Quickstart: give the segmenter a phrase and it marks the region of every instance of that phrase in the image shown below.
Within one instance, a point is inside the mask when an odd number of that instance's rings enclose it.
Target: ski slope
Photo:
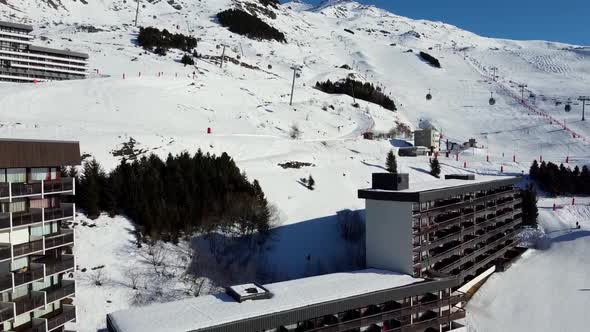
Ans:
[[[281,280],[350,268],[346,248],[338,233],[336,214],[343,210],[363,210],[364,202],[356,197],[357,189],[370,186],[371,172],[383,171],[386,152],[403,144],[405,139],[365,141],[361,135],[368,131],[389,131],[399,121],[417,129],[422,121],[428,121],[442,131],[445,139],[461,144],[471,138],[477,139],[479,148],[464,151],[458,156],[441,157],[442,173],[471,173],[502,176],[525,173],[534,157],[561,163],[568,155],[572,166],[587,164],[590,159],[590,128],[581,118],[578,96],[585,94],[590,82],[590,51],[587,47],[539,41],[514,41],[485,38],[443,23],[408,19],[371,6],[364,6],[351,1],[330,1],[316,7],[297,2],[286,3],[273,10],[278,18],[261,17],[287,35],[287,44],[252,40],[232,33],[218,25],[213,16],[223,9],[255,1],[154,1],[141,7],[139,25],[160,27],[201,38],[197,51],[204,56],[219,56],[225,44],[227,56],[259,69],[250,69],[227,61],[222,68],[213,60],[197,59],[196,67],[180,65],[181,51],[171,51],[164,58],[143,50],[134,43],[139,29],[133,27],[136,3],[122,0],[82,2],[71,0],[0,0],[0,18],[34,24],[37,45],[88,52],[92,74],[89,80],[22,85],[0,84],[0,137],[80,140],[82,152],[93,155],[108,170],[120,162],[111,152],[132,138],[138,142],[136,148],[162,156],[183,151],[228,152],[250,179],[258,179],[270,202],[279,209],[280,222],[263,258],[265,264],[275,267],[276,278]],[[95,246],[77,248],[83,266],[106,265],[110,278],[108,295],[78,274],[81,285],[77,301],[81,307],[77,331],[95,331],[104,327],[104,314],[131,306],[117,250],[105,252],[104,263],[94,255]],[[351,97],[325,94],[313,88],[317,81],[342,79],[349,75],[381,87],[398,105],[398,113],[361,100],[357,109]],[[95,237],[133,254],[133,248],[124,246],[130,237],[120,227],[132,227],[127,221],[106,219],[103,230],[92,228],[76,233],[78,245]],[[534,274],[536,265],[555,264],[574,268],[561,256],[584,239],[555,244],[548,252],[530,254],[513,268]],[[430,181],[428,157],[399,158],[399,169],[410,174],[411,183]],[[482,290],[482,301],[501,291],[508,272],[493,278]],[[474,312],[473,325],[486,327],[501,311]],[[432,68],[416,55],[422,50],[440,59],[442,69]],[[277,164],[289,161],[309,162],[315,166],[285,170]],[[296,81],[292,107],[289,103],[294,64],[303,68]],[[318,183],[312,192],[297,182],[311,174]],[[525,108],[520,98],[519,84],[527,84]],[[298,140],[289,137],[294,124],[303,132]],[[491,80],[490,67],[498,67],[498,80]],[[570,114],[562,110],[569,97],[573,102]],[[429,90],[434,94],[431,102],[424,99]],[[492,91],[497,104],[487,104]],[[88,33],[89,24],[102,31]],[[339,68],[345,63],[353,70]],[[497,309],[509,308],[503,302]]]
[[[501,331],[570,331],[583,330],[587,322],[587,309],[590,304],[590,283],[588,276],[589,257],[586,253],[590,250],[590,208],[588,199],[582,199],[578,206],[568,206],[566,200],[557,201],[566,206],[553,213],[552,208],[553,200],[540,200],[540,221],[547,234],[550,245],[546,250],[530,250],[505,272],[493,275],[476,294],[467,307],[467,330],[476,332]],[[573,229],[577,220],[581,226],[580,230]]]

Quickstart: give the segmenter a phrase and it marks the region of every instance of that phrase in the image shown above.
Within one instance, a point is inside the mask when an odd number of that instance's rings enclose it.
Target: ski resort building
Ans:
[[[162,332],[166,331],[219,332],[345,331],[449,331],[461,327],[455,321],[465,317],[465,311],[461,308],[465,294],[452,290],[457,284],[455,279],[427,280],[384,270],[369,269],[360,271],[337,273],[264,285],[250,284],[231,287],[224,293],[193,298],[180,301],[115,312],[107,315],[107,327],[110,332]]]
[[[0,81],[19,82],[26,82],[59,80],[82,79],[87,77],[88,54],[36,46],[32,44],[33,36],[29,35],[33,30],[32,26],[8,22],[0,21]]]
[[[466,282],[493,266],[501,268],[520,253],[515,239],[522,222],[522,202],[520,190],[513,186],[521,180],[515,177],[476,179],[472,176],[450,176],[446,179],[409,186],[407,175],[399,174],[373,174],[373,188],[359,190],[359,197],[366,199],[366,260],[367,266],[406,273],[415,277],[435,276],[442,277],[456,276],[461,283]]]
[[[76,264],[73,253],[74,237],[73,230],[66,228],[66,222],[74,218],[75,205],[70,203],[75,192],[75,184],[72,178],[61,178],[59,166],[80,164],[80,151],[78,142],[11,140],[0,140],[0,331],[33,332],[63,331],[63,325],[76,319],[76,310],[72,303],[76,288],[75,282],[71,275]]]
[[[520,179],[512,177],[475,180],[474,176],[448,176],[448,179],[413,185],[410,190],[408,174],[373,174],[373,188],[359,190],[359,197],[366,199],[366,270],[330,274],[264,285],[252,284],[229,287],[224,294],[204,296],[181,301],[116,312],[107,315],[107,327],[110,332],[173,331],[219,332],[356,331],[414,331],[425,332],[462,330],[461,320],[465,317],[464,305],[468,298],[459,286],[495,265],[502,266],[518,255],[517,242],[514,238],[520,226],[522,211],[520,193],[514,186]]]
[[[433,151],[440,151],[440,143],[441,135],[437,130],[433,129],[423,129],[421,130],[416,130],[414,133],[414,145],[417,147],[425,147],[429,149],[433,149]]]

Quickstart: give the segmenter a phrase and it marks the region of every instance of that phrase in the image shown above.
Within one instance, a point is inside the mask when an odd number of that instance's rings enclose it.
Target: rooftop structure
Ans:
[[[503,264],[515,255],[513,251],[518,242],[514,240],[521,223],[522,211],[522,201],[519,190],[513,187],[521,179],[513,177],[466,177],[465,181],[459,176],[452,176],[447,180],[441,180],[412,184],[407,189],[397,190],[389,190],[379,182],[373,182],[373,188],[359,190],[358,197],[366,199],[366,252],[367,266],[403,272],[417,277],[432,276],[458,276],[461,282],[468,281],[491,266]],[[398,175],[390,174],[390,181],[397,182]]]
[[[426,280],[384,270],[370,269],[361,271],[337,273],[270,284],[261,287],[273,295],[269,298],[238,302],[234,297],[223,293],[112,313],[108,315],[107,324],[110,331],[124,332],[205,331],[265,331],[297,328],[297,331],[327,331],[337,326],[343,331],[347,328],[365,327],[377,323],[383,324],[385,315],[396,321],[392,326],[411,326],[414,322],[412,315],[416,315],[415,323],[436,327],[449,324],[449,319],[454,320],[464,316],[464,310],[454,307],[464,299],[462,294],[451,294],[450,288],[456,286],[456,280]],[[419,320],[422,315],[431,309],[438,313],[423,320]],[[237,286],[232,289],[243,290],[250,287]],[[446,305],[446,314],[437,311]],[[431,294],[422,301],[424,294]],[[427,298],[430,305],[424,306]],[[366,311],[372,305],[372,312]],[[174,317],[174,322],[170,322],[170,317]],[[406,312],[401,312],[402,306]],[[422,307],[418,308],[420,302]]]
[[[37,332],[62,331],[65,324],[76,319],[76,309],[72,301],[76,288],[75,281],[66,275],[75,268],[75,259],[73,254],[74,232],[66,227],[66,222],[74,218],[75,206],[69,197],[75,194],[74,179],[61,177],[59,167],[67,165],[76,165],[80,163],[79,142],[19,140],[0,139],[0,327],[0,331],[32,331]]]
[[[86,77],[88,55],[83,53],[37,46],[31,44],[34,37],[29,34],[33,30],[32,26],[10,22],[0,21],[0,81],[19,82],[26,82],[75,79],[81,79]]]

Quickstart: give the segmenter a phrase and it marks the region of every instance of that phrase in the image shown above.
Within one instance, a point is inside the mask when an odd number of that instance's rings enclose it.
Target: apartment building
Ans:
[[[107,327],[110,332],[175,331],[208,332],[321,332],[343,331],[396,332],[417,331],[421,332],[466,331],[462,323],[465,316],[466,288],[461,285],[495,266],[503,267],[520,253],[515,238],[521,224],[522,208],[521,192],[513,186],[521,179],[513,177],[499,177],[449,176],[445,179],[410,185],[408,174],[374,173],[372,188],[358,190],[358,196],[366,200],[366,270],[336,273],[263,285],[255,283],[228,287],[224,293],[111,313],[107,315]]]
[[[473,176],[447,176],[447,179],[409,185],[407,174],[373,174],[373,188],[359,190],[358,197],[366,199],[366,254],[367,266],[398,271],[417,277],[433,276],[442,277],[455,276],[462,283],[466,282],[494,266],[501,268],[522,252],[515,238],[519,231],[522,221],[522,202],[520,190],[513,186],[521,179],[514,177],[482,177],[477,179]]]
[[[80,151],[78,142],[15,140],[0,140],[0,331],[35,332],[62,331],[65,324],[76,319],[76,310],[72,302],[76,288],[72,275],[75,265],[75,259],[73,254],[74,238],[73,231],[67,227],[67,222],[73,219],[75,208],[72,197],[75,193],[75,182],[70,178],[60,177],[60,166],[80,164]]]
[[[403,331],[435,332],[456,330],[463,327],[455,321],[465,317],[465,311],[462,307],[466,294],[452,290],[457,284],[457,279],[424,279],[385,270],[367,269],[359,271],[336,273],[263,285],[254,283],[228,287],[225,293],[197,297],[179,301],[120,311],[107,315],[107,329],[112,332],[153,332],[176,331],[207,332],[270,332],[307,331],[311,332],[346,331],[392,332]]]
[[[88,61],[88,55],[82,53],[36,46],[32,44],[34,37],[29,34],[33,31],[32,26],[8,22],[0,21],[0,81],[19,82],[26,82],[60,80],[81,79],[86,78]]]

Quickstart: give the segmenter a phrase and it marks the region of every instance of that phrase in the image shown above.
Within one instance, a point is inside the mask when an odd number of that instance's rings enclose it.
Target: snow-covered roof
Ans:
[[[420,202],[439,199],[475,191],[492,189],[507,186],[512,186],[520,181],[520,177],[508,176],[476,176],[474,180],[451,179],[441,179],[429,181],[417,182],[410,182],[409,189],[397,190],[389,190],[368,188],[359,190],[359,198],[381,200],[397,201],[416,202]]]
[[[274,295],[269,299],[247,301],[240,303],[227,294],[208,295],[169,303],[151,305],[145,307],[121,311],[109,314],[109,322],[120,332],[172,332],[196,330],[275,313],[301,308],[308,306],[400,287],[423,281],[408,275],[383,270],[369,269],[360,271],[336,273],[270,284],[263,286]]]
[[[476,176],[474,180],[448,179],[438,179],[436,180],[411,183],[408,189],[398,191],[400,192],[413,193],[428,191],[432,190],[447,189],[486,183],[494,183],[503,180],[518,180],[518,177],[508,176],[499,177],[495,176]]]

